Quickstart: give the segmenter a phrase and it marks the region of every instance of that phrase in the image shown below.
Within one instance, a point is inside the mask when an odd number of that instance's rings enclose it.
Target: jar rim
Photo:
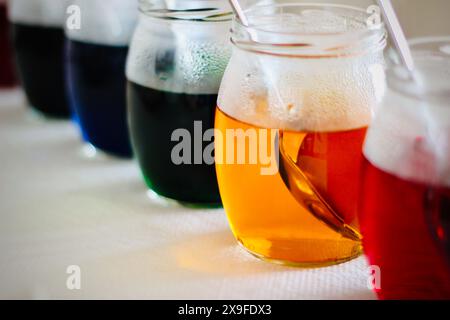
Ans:
[[[188,7],[183,9],[181,8],[173,9],[175,8],[168,8],[164,6],[155,4],[152,0],[139,0],[139,10],[141,14],[153,18],[163,20],[174,21],[197,22],[222,22],[231,21],[233,14],[230,8],[226,6],[222,7],[218,6],[210,6],[200,7],[196,6],[191,8]],[[218,2],[216,1],[208,1],[211,2]]]
[[[285,9],[295,8],[316,10],[321,9],[325,12],[329,12],[335,10],[339,10],[342,12],[353,13],[365,18],[365,21],[359,21],[361,28],[342,31],[328,31],[308,32],[300,30],[291,31],[287,30],[272,30],[250,23],[249,27],[244,26],[240,20],[235,17],[233,21],[231,41],[237,47],[244,50],[259,54],[303,58],[334,58],[338,57],[362,55],[370,50],[371,52],[384,49],[387,43],[387,34],[384,23],[381,20],[381,15],[379,22],[369,25],[368,20],[372,15],[366,10],[359,7],[339,4],[321,3],[278,3],[280,4],[260,5],[255,5],[244,11],[250,16],[256,11],[270,9],[281,10],[281,14]],[[267,41],[264,39],[276,37],[278,39],[283,38],[290,41]],[[258,36],[256,40],[251,35],[252,33]],[[243,39],[239,38],[243,33],[245,34]],[[366,44],[366,46],[361,46],[361,44]]]
[[[416,100],[428,101],[429,100],[448,100],[450,97],[450,85],[448,82],[434,81],[428,81],[425,83],[416,83],[417,77],[413,80],[407,69],[401,63],[396,52],[392,50],[386,59],[389,65],[386,76],[389,88],[397,93]],[[436,62],[435,69],[440,73],[450,72],[450,36],[433,36],[431,37],[423,37],[410,39],[408,42],[412,51],[414,60],[416,61],[417,76],[424,76],[428,78],[433,77],[432,71],[421,70],[420,62],[426,62],[432,66]],[[433,88],[424,88],[428,83],[443,86],[436,90]],[[443,69],[441,65],[436,63],[444,62],[448,67]],[[417,66],[419,61],[419,68]]]

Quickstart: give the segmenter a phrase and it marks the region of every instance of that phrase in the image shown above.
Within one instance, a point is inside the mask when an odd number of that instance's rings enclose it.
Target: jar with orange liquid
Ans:
[[[386,34],[383,25],[370,23],[370,15],[363,9],[339,5],[285,3],[254,6],[246,11],[251,26],[245,27],[235,20],[232,30],[233,54],[224,76],[219,94],[215,123],[216,133],[216,166],[221,197],[233,232],[238,241],[251,253],[263,259],[284,264],[300,266],[326,266],[350,260],[361,254],[361,242],[357,219],[357,204],[363,141],[375,107],[382,97],[385,89],[383,52],[386,42]]]

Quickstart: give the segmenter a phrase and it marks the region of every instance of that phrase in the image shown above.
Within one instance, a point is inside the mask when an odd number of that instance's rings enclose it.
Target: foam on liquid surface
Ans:
[[[364,127],[370,123],[373,111],[383,95],[385,89],[382,52],[378,51],[366,54],[343,57],[320,58],[313,55],[306,57],[285,57],[255,54],[236,49],[223,80],[218,104],[224,112],[237,119],[253,125],[299,131],[332,131],[349,130]],[[257,24],[259,29],[275,31],[272,35],[273,39],[266,39],[271,36],[263,33],[261,40],[279,41],[276,31],[291,32],[298,38],[298,34],[305,33],[310,38],[316,36],[315,42],[320,43],[320,34],[332,32],[337,34],[366,28],[359,20],[326,11],[313,9],[315,10],[305,10],[298,14],[284,13],[258,18]],[[323,45],[329,45],[329,36],[327,42]]]
[[[81,29],[72,29],[66,28],[66,33],[69,39],[95,44],[121,46],[128,46],[135,27],[138,15],[138,1],[134,0],[71,0],[71,4],[78,6],[81,11]]]
[[[450,87],[448,83],[450,68],[450,61],[445,62],[431,57],[416,60],[416,67],[420,81],[424,85],[423,91],[430,96],[422,101],[414,97],[402,94],[394,90],[389,90],[379,111],[367,135],[364,153],[367,159],[378,168],[386,172],[409,181],[450,186]],[[440,99],[438,95],[443,95]]]
[[[17,23],[46,27],[63,27],[65,21],[67,5],[72,1],[69,0],[9,0],[9,17],[12,22]]]

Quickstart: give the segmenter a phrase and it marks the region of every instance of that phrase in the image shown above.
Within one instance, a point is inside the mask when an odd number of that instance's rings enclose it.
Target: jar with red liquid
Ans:
[[[17,81],[12,55],[12,51],[9,38],[10,34],[9,25],[7,17],[7,7],[6,0],[0,0],[0,88],[11,88],[17,86]]]
[[[370,264],[379,267],[379,282],[376,290],[380,299],[450,299],[450,90],[450,37],[417,39],[411,42],[416,68],[416,80],[411,80],[411,76],[400,66],[394,62],[387,75],[388,91],[368,131],[364,148],[365,163],[363,169],[360,218],[360,224],[365,252]]]

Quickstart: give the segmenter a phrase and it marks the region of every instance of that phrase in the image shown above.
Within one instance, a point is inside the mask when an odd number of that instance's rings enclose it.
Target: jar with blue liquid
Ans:
[[[66,34],[68,39],[66,51],[67,83],[71,105],[85,141],[96,149],[112,155],[127,158],[132,156],[131,146],[129,141],[126,116],[126,92],[125,65],[130,40],[136,23],[138,12],[138,2],[134,0],[72,0],[74,17],[73,23],[66,26]]]

